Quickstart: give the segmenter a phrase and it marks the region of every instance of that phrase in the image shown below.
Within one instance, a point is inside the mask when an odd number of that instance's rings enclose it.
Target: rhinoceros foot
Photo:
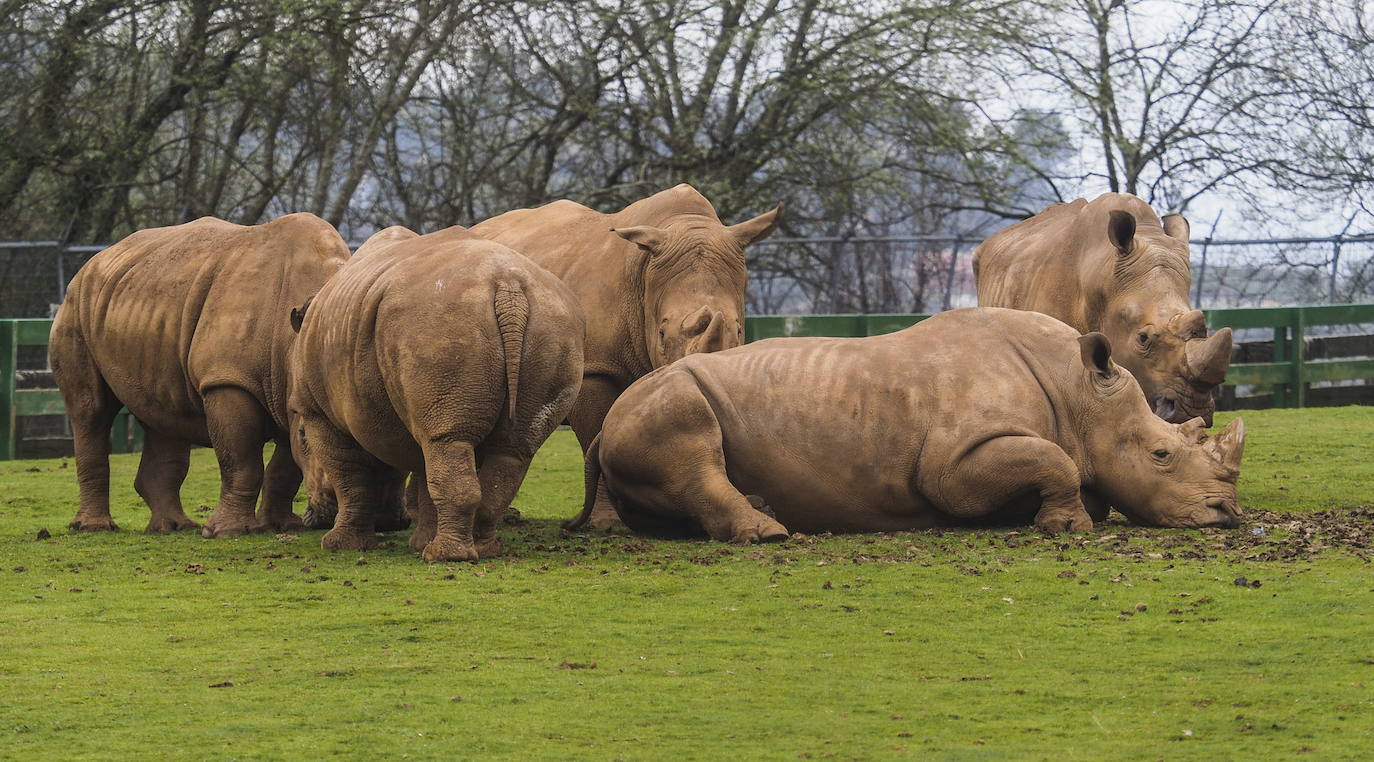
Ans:
[[[498,538],[493,537],[487,538],[479,538],[476,543],[477,554],[479,558],[489,558],[496,557],[502,554],[504,550],[504,546]]]
[[[306,522],[300,517],[291,512],[277,515],[258,515],[253,528],[253,532],[272,532],[277,533],[299,531],[308,528]]]
[[[255,515],[251,513],[244,515],[229,514],[217,508],[206,522],[201,533],[204,538],[222,538],[246,535],[258,531]]]
[[[1034,522],[1036,527],[1051,533],[1090,531],[1093,527],[1093,518],[1080,506],[1075,509],[1058,509],[1044,508],[1037,515]]]
[[[355,529],[336,526],[324,535],[321,541],[321,546],[324,550],[333,551],[345,550],[350,551],[369,550],[374,549],[379,545],[375,533],[360,531]]]
[[[408,546],[417,551],[423,551],[427,545],[435,539],[436,533],[436,528],[432,525],[427,527],[421,524],[412,532],[408,540]]]
[[[162,516],[154,515],[150,520],[145,532],[152,534],[201,529],[201,524],[182,514],[178,515]]]
[[[606,529],[624,526],[616,510],[604,494],[598,494],[591,513],[585,525],[598,529]]]
[[[479,557],[478,551],[472,543],[464,541],[455,536],[447,535],[437,535],[424,549],[422,554],[425,561],[431,563],[468,561],[476,561]]]
[[[336,511],[332,510],[327,510],[312,503],[308,506],[302,518],[305,529],[329,529],[333,527]]]
[[[68,528],[75,531],[117,531],[118,527],[109,516],[84,516],[79,514],[69,523]]]
[[[759,511],[756,516],[736,522],[731,529],[733,533],[730,541],[737,544],[749,544],[759,542],[780,542],[789,538],[790,532],[780,523]]]

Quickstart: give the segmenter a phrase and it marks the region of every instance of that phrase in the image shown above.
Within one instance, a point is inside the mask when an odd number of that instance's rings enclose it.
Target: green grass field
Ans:
[[[575,513],[581,498],[580,458],[571,435],[559,431],[541,452],[517,501],[526,521],[502,528],[508,555],[473,565],[425,566],[396,533],[371,553],[326,554],[318,532],[221,540],[142,534],[148,513],[131,488],[137,456],[114,457],[112,495],[118,534],[78,535],[64,529],[75,508],[75,472],[69,460],[0,462],[0,759],[306,758],[699,759],[1119,759],[1365,758],[1374,742],[1374,457],[1374,407],[1249,413],[1241,493],[1248,524],[1235,531],[1145,530],[1112,521],[1087,534],[1046,537],[1025,529],[805,538],[763,548],[649,540],[621,534],[559,534],[558,521]],[[183,495],[189,512],[214,502],[219,478],[210,452],[197,450]]]

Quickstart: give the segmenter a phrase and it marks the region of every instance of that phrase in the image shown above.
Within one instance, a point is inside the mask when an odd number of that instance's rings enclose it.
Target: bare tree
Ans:
[[[1011,41],[999,72],[1008,84],[1004,96],[1028,109],[1046,101],[1064,103],[1063,116],[1082,157],[1060,171],[1041,171],[1041,176],[1059,199],[1071,198],[1085,184],[1102,184],[1111,191],[1136,194],[1161,207],[1181,211],[1199,197],[1227,183],[1238,184],[1271,168],[1276,156],[1270,151],[1240,150],[1255,138],[1248,104],[1282,96],[1286,85],[1264,45],[1266,24],[1276,12],[1281,0],[1174,0],[1168,3],[1119,0],[1072,0],[1054,22]]]

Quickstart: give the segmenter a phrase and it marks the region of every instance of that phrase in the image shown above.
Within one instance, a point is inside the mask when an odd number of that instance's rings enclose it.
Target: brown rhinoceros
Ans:
[[[973,262],[979,305],[1037,311],[1057,318],[1082,332],[1100,331],[1108,336],[1114,348],[1113,359],[1134,375],[1156,415],[1175,424],[1200,416],[1210,427],[1214,408],[1212,390],[1224,381],[1232,350],[1232,331],[1225,327],[1208,338],[1204,313],[1190,306],[1189,224],[1182,215],[1167,215],[1161,220],[1145,201],[1130,194],[1107,193],[1090,202],[1083,199],[1051,206],[1037,215],[997,232],[976,249]]]
[[[472,560],[498,553],[494,518],[509,506],[536,450],[572,408],[582,376],[584,322],[574,296],[557,278],[510,249],[456,227],[360,251],[298,315],[301,333],[293,349],[290,408],[307,461],[315,462],[337,501],[337,516],[321,544],[328,550],[375,547],[373,511],[389,509],[405,472],[413,473],[419,485],[418,525],[409,542],[430,562]]]
[[[179,490],[186,475],[191,444],[212,446],[219,461],[222,480],[219,502],[202,531],[207,538],[302,526],[290,507],[302,479],[287,437],[287,358],[295,337],[288,320],[289,309],[314,293],[348,260],[348,248],[330,224],[310,214],[294,214],[251,228],[207,217],[183,225],[139,231],[94,256],[75,276],[54,322],[50,346],[51,363],[72,425],[81,505],[70,527],[79,530],[114,530],[109,511],[108,459],[111,424],[122,404],[142,422],[147,433],[134,487],[151,508],[150,533],[198,527],[183,511]],[[263,445],[273,439],[278,445],[264,472]],[[261,508],[255,517],[253,504],[261,491]]]
[[[979,308],[946,312],[898,333],[858,339],[776,338],[715,354],[688,357],[641,379],[617,399],[587,457],[587,506],[573,527],[589,513],[596,480],[602,478],[622,519],[633,529],[673,535],[701,528],[714,539],[741,542],[786,538],[789,531],[834,532],[906,530],[965,521],[1027,522],[1051,531],[1088,529],[1114,506],[1135,522],[1168,526],[1236,526],[1238,519],[1236,484],[1245,431],[1239,419],[1208,440],[1201,419],[1171,425],[1152,415],[1133,377],[1110,359],[1110,341],[1097,332],[1083,336],[1058,320],[1032,312]]]
[[[302,517],[305,527],[311,529],[329,529],[333,527],[337,512],[336,496],[319,462],[303,456],[302,438],[303,432],[299,422],[293,421],[292,426],[296,436],[293,446],[304,474],[308,497],[308,506]],[[403,528],[409,525],[418,506],[418,486],[413,479],[409,489],[402,493],[399,485],[391,485],[391,492],[383,497],[382,506],[392,506],[378,511],[378,519],[375,528],[379,531]],[[354,252],[353,260],[384,250],[397,243],[419,237],[419,234],[402,226],[393,226],[375,233]],[[292,330],[299,331],[311,300],[291,310]]]
[[[723,226],[709,200],[690,185],[682,184],[633,203],[614,214],[603,214],[569,200],[505,213],[474,226],[472,232],[513,247],[569,284],[587,317],[587,353],[582,389],[569,421],[584,451],[598,432],[608,409],[629,384],[649,372],[689,354],[727,349],[743,343],[746,278],[744,247],[768,236],[778,223],[781,206],[736,226]],[[596,525],[614,521],[614,514],[604,500],[593,520]]]

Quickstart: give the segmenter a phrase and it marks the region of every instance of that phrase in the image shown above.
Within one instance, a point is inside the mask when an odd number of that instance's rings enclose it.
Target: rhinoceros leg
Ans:
[[[337,507],[333,528],[322,537],[321,546],[326,550],[368,550],[378,546],[375,530],[376,516],[380,506],[386,503],[387,495],[395,492],[395,484],[405,476],[383,463],[366,451],[351,437],[337,429],[324,418],[306,417],[304,422],[313,457],[317,459],[334,491]]]
[[[584,454],[600,430],[607,413],[623,389],[612,380],[604,376],[585,376],[577,399],[569,415],[569,423],[578,439]],[[591,527],[606,528],[623,525],[611,502],[603,480],[598,486],[593,510],[587,522]]]
[[[426,485],[435,513],[435,537],[425,546],[422,556],[428,562],[475,561],[479,557],[474,537],[476,519],[482,500],[481,487],[476,466],[474,449],[470,443],[450,440],[432,440],[423,444],[426,476]]]
[[[262,452],[270,419],[255,398],[244,390],[232,387],[217,387],[206,392],[204,399],[209,437],[220,466],[221,484],[219,501],[202,531],[204,537],[223,537],[247,534],[257,529],[254,508],[262,486],[264,471]]]
[[[80,531],[106,531],[118,529],[111,518],[109,507],[109,468],[110,438],[113,421],[121,406],[104,380],[85,346],[84,339],[69,330],[59,336],[64,324],[60,321],[55,325],[51,360],[72,428],[79,493],[79,508],[68,528]]]
[[[279,441],[266,467],[262,484],[261,498],[254,526],[254,531],[298,531],[306,528],[304,521],[293,513],[292,503],[303,479],[303,474],[291,453],[289,444],[284,441]]]
[[[404,475],[400,479],[389,484],[382,503],[376,509],[373,529],[377,532],[390,532],[403,530],[409,528],[413,522],[412,513],[414,509],[411,494],[412,490],[408,487]]]
[[[409,547],[417,551],[422,551],[437,535],[437,520],[436,509],[428,491],[425,472],[419,471],[412,474],[407,490],[407,502],[410,502],[413,495],[413,504],[415,527],[408,540]]]
[[[1034,520],[1036,526],[1049,531],[1084,531],[1092,528],[1093,520],[1086,511],[1080,495],[1080,477],[1077,467],[1063,450],[1048,440],[1026,436],[1003,436],[986,441],[961,459],[940,483],[941,507],[954,516],[968,518],[987,516],[1008,505],[1014,499],[1029,492],[1038,494],[1041,506]]]
[[[181,530],[199,529],[200,525],[185,514],[180,495],[180,489],[185,479],[189,465],[190,444],[153,429],[145,427],[144,446],[134,484],[136,492],[149,504],[152,515],[146,531],[150,533],[163,533]]]
[[[617,430],[613,442],[601,441],[601,456],[606,481],[620,501],[628,525],[653,530],[656,526],[667,527],[685,515],[700,525],[713,540],[741,543],[785,540],[790,534],[784,526],[760,510],[728,480],[723,446],[724,436],[712,407],[689,372],[664,376],[661,391],[665,414]]]
[[[501,450],[493,450],[482,447],[482,464],[478,471],[482,501],[478,513],[474,533],[474,537],[479,557],[485,558],[499,555],[503,547],[496,536],[497,521],[508,512],[518,490],[530,466],[531,458],[525,455]]]

